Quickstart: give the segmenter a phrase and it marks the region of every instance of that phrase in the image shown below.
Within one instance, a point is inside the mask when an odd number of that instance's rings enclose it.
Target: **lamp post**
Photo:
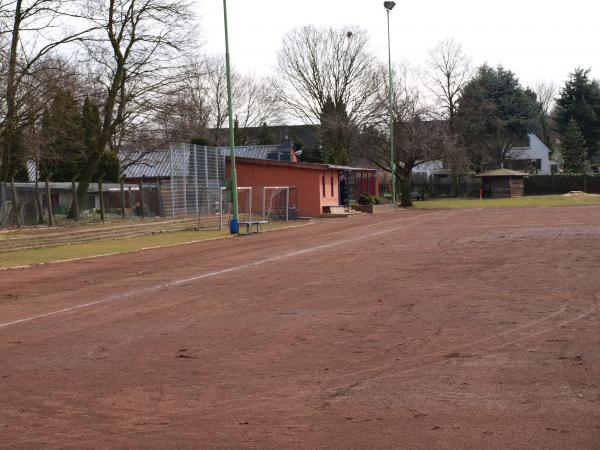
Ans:
[[[225,36],[226,62],[227,84],[228,105],[229,125],[230,159],[230,185],[232,200],[232,218],[230,222],[230,234],[236,234],[239,230],[239,219],[238,206],[237,179],[235,157],[234,124],[233,125],[232,91],[231,72],[229,50],[227,12],[226,0],[223,0],[224,24]]]
[[[396,186],[395,167],[394,152],[393,115],[393,96],[392,77],[391,54],[390,31],[390,23],[389,14],[396,4],[394,1],[385,1],[383,5],[386,10],[387,16],[388,46],[388,56],[389,78],[389,107],[390,149],[390,166],[392,186],[392,204],[396,205]]]

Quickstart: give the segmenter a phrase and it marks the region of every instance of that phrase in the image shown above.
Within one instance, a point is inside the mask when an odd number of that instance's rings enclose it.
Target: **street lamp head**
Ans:
[[[384,4],[385,9],[389,11],[390,11],[395,7],[396,3],[397,2],[391,1],[385,1]]]

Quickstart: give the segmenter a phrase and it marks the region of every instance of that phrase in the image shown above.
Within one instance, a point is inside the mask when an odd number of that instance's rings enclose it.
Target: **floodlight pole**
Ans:
[[[228,33],[227,10],[226,0],[223,0],[224,24],[225,38],[227,83],[228,106],[229,124],[230,159],[230,184],[232,200],[232,218],[230,222],[230,234],[237,234],[239,230],[239,212],[238,203],[237,180],[235,156],[235,146],[232,99],[232,86],[229,48]]]
[[[384,5],[387,15],[388,46],[388,61],[389,83],[389,124],[390,146],[390,166],[392,190],[392,204],[396,206],[396,182],[395,169],[394,146],[394,136],[393,123],[394,119],[393,114],[393,94],[392,75],[391,52],[390,27],[390,18],[389,18],[391,9],[395,6],[395,2],[389,2],[385,1]]]

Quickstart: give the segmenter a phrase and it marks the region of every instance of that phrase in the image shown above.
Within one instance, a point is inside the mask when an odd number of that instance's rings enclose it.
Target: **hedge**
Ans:
[[[525,190],[525,195],[540,195],[563,194],[573,191],[584,191],[588,193],[600,193],[600,176],[596,175],[532,175],[525,178],[524,188]]]

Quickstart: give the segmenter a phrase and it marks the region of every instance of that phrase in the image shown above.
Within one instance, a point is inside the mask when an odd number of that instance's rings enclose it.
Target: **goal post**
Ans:
[[[290,220],[290,191],[295,192],[296,188],[288,186],[264,186],[262,189],[262,216],[263,220],[279,220],[287,222]]]

